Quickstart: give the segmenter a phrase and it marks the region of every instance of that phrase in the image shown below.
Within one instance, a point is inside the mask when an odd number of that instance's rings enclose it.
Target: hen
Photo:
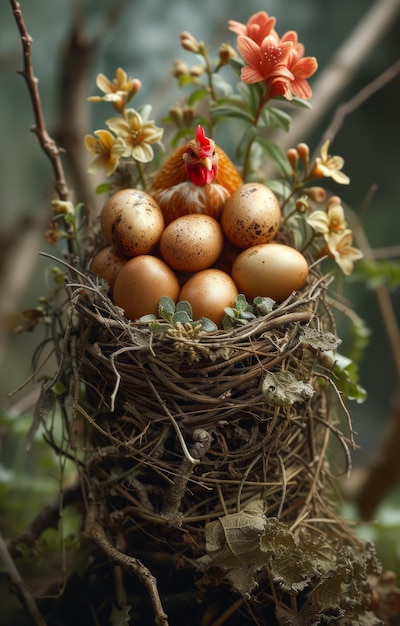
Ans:
[[[214,141],[206,137],[203,127],[197,126],[195,138],[184,145],[176,149],[157,174],[149,192],[158,203],[164,215],[166,224],[183,215],[191,213],[202,213],[213,217],[218,220],[226,200],[230,195],[242,185],[242,180],[234,165],[222,149],[215,145]]]

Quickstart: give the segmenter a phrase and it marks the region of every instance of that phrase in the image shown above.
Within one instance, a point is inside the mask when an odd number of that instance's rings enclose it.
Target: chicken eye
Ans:
[[[193,151],[192,149],[188,151],[188,153],[190,157],[190,158],[194,159],[196,158],[196,154],[194,150]]]

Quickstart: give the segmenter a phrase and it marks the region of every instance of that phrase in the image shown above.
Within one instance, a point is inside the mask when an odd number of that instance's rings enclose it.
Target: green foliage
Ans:
[[[186,301],[179,302],[176,304],[169,297],[161,297],[158,308],[159,318],[158,320],[154,314],[147,315],[140,318],[140,322],[149,322],[149,328],[153,331],[163,330],[167,327],[175,327],[178,325],[184,325],[188,324],[192,327],[196,327],[203,332],[212,332],[218,330],[217,325],[207,318],[203,317],[198,320],[193,320],[193,315],[190,303]]]
[[[385,284],[392,290],[394,290],[398,288],[400,284],[400,261],[371,261],[363,260],[357,264],[356,269],[352,276],[352,281],[365,283],[368,289],[374,289],[380,285]]]
[[[333,373],[335,377],[335,383],[337,388],[344,396],[350,400],[354,400],[358,403],[361,403],[365,401],[367,397],[367,392],[359,383],[359,378],[358,365],[348,357],[340,354],[335,354],[335,364],[333,369]]]

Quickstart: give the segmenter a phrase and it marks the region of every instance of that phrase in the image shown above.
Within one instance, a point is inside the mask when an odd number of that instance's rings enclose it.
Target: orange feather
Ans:
[[[204,137],[204,130],[199,126],[195,139],[176,149],[156,175],[149,192],[159,204],[167,224],[182,215],[193,213],[203,213],[211,216],[219,220],[226,199],[243,184],[242,179],[233,163],[222,149],[215,145],[213,140]],[[211,182],[198,183],[199,179],[207,181],[212,178]]]

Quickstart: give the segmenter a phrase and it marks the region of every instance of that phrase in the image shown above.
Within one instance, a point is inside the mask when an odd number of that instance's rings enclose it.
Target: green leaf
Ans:
[[[253,301],[257,309],[261,315],[266,315],[272,311],[274,304],[275,306],[275,301],[269,297],[265,297],[257,296]]]
[[[201,330],[205,332],[213,332],[218,330],[218,327],[214,322],[207,318],[203,317],[196,321],[199,322],[201,327]]]
[[[256,140],[261,146],[265,154],[277,167],[280,172],[289,177],[291,172],[291,167],[285,152],[275,143],[269,140],[257,136]]]
[[[280,128],[287,132],[290,130],[292,120],[290,115],[283,111],[273,107],[263,108],[262,117],[266,126],[269,128]]]
[[[237,108],[233,106],[230,107],[226,105],[222,106],[217,106],[212,108],[211,113],[213,119],[220,117],[224,117],[235,118],[243,120],[252,124],[254,123],[254,119],[252,115],[242,109]]]
[[[191,316],[188,315],[187,311],[182,310],[174,313],[172,319],[172,323],[175,324],[179,323],[182,324],[186,324],[191,322],[192,321]]]
[[[400,286],[400,262],[392,260],[388,261],[370,261],[364,260],[357,263],[355,270],[351,278],[354,281],[361,281],[365,283],[369,289],[373,289],[385,283],[392,291]]]
[[[183,311],[187,313],[188,316],[192,321],[193,317],[192,308],[189,302],[187,301],[181,301],[176,304],[175,310],[176,312]]]
[[[160,317],[168,322],[172,323],[172,317],[175,311],[175,304],[173,300],[165,296],[160,299],[158,307],[158,312]]]
[[[367,391],[358,383],[358,366],[350,359],[340,354],[336,354],[335,359],[336,359],[333,371],[335,377],[335,383],[339,391],[340,391],[350,400],[354,400],[358,403],[361,403],[365,401],[367,397]]]
[[[188,98],[188,105],[193,106],[196,102],[209,95],[207,89],[203,88],[194,91]]]
[[[60,396],[66,393],[66,389],[65,385],[61,382],[57,382],[52,386],[52,390],[56,395]]]
[[[235,75],[240,79],[241,75],[241,71],[244,66],[244,62],[240,57],[230,58],[230,64],[232,68]]]
[[[110,183],[100,183],[96,188],[96,194],[100,194],[105,193],[110,191],[111,187]]]

